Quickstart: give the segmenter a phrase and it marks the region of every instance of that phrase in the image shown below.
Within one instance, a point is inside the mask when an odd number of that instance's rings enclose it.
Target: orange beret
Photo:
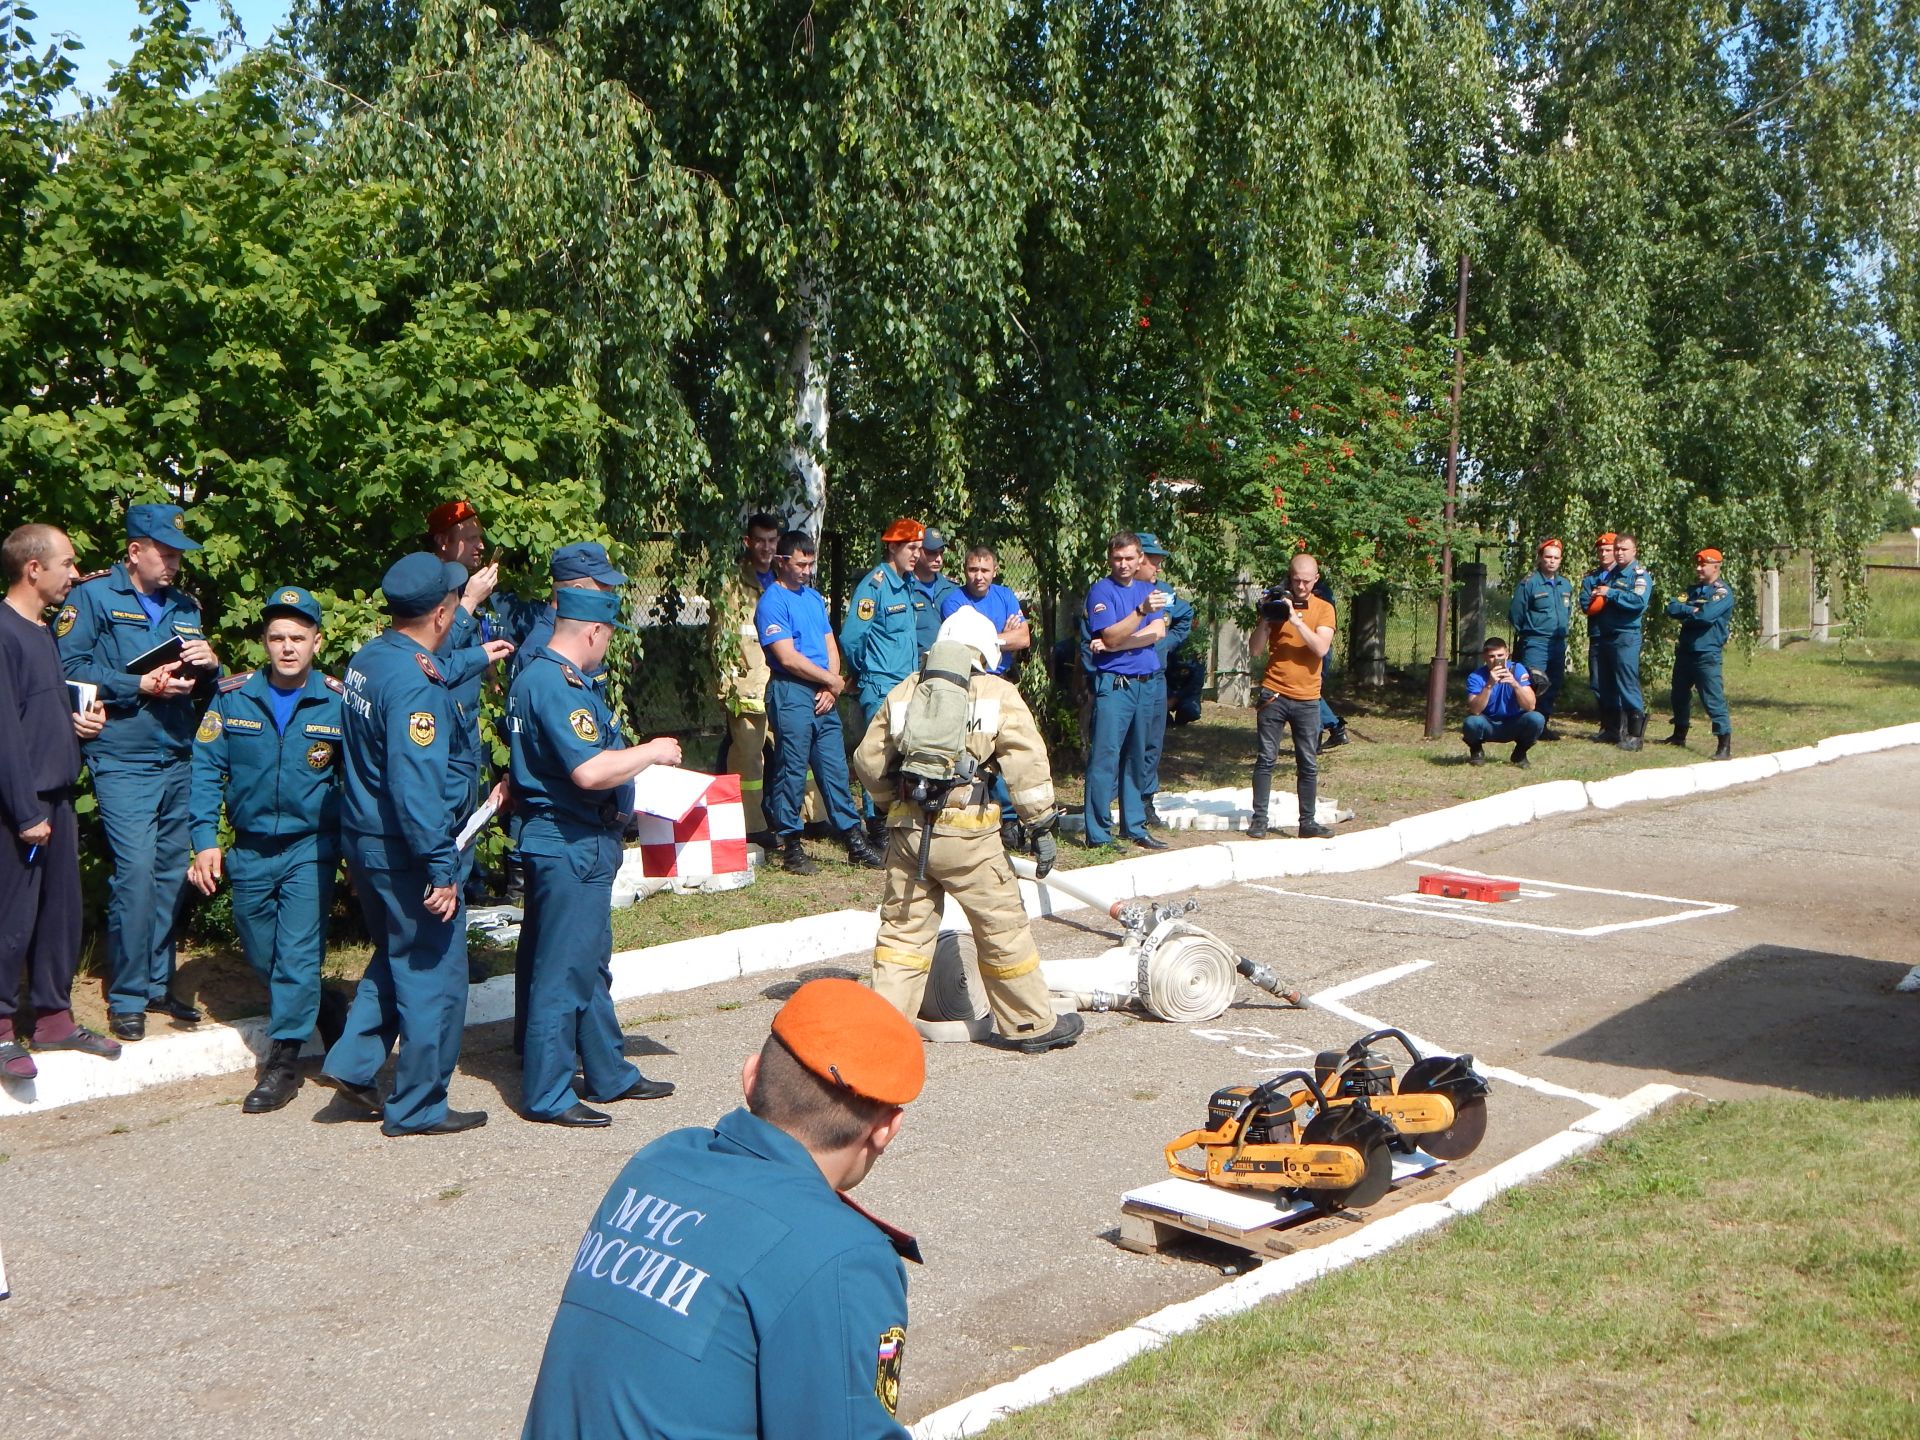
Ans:
[[[1586,609],[1589,615],[1598,614],[1604,607],[1606,600],[1604,594],[1596,593],[1591,599]]]
[[[478,511],[464,499],[439,505],[429,512],[426,518],[426,529],[429,534],[439,534],[449,530],[468,519],[478,517]]]
[[[925,528],[921,522],[908,518],[899,518],[892,522],[883,532],[881,538],[883,542],[894,543],[918,540],[923,538]]]
[[[1556,537],[1549,537],[1539,542],[1536,548],[1536,554],[1549,546],[1565,550],[1561,540]]]
[[[851,980],[832,978],[809,981],[801,986],[775,1015],[771,1030],[808,1071],[867,1100],[903,1106],[921,1094],[925,1075],[924,1049],[919,1034],[899,1010],[868,987]]]
[[[1599,545],[1613,544],[1618,538],[1614,532],[1606,532],[1597,536],[1595,543]]]
[[[1709,547],[1699,550],[1696,554],[1696,560],[1716,563],[1722,562],[1722,553],[1717,549]]]

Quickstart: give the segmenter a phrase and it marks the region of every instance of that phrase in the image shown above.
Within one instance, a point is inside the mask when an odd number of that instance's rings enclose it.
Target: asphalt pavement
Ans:
[[[902,1413],[908,1420],[1221,1282],[1218,1265],[1189,1255],[1137,1256],[1113,1244],[1122,1192],[1163,1176],[1163,1143],[1202,1122],[1213,1089],[1305,1063],[1379,1022],[1476,1057],[1496,1075],[1486,1144],[1421,1185],[1423,1200],[1560,1130],[1603,1100],[1661,1080],[1716,1097],[1912,1094],[1920,1085],[1920,996],[1890,993],[1919,955],[1911,869],[1920,807],[1920,751],[1900,750],[1842,761],[1730,791],[1545,820],[1375,871],[1203,891],[1194,920],[1320,999],[1302,1011],[1251,990],[1220,1020],[1194,1027],[1096,1014],[1077,1048],[1033,1058],[958,1043],[930,1047],[928,1089],[859,1199],[922,1238],[928,1264],[913,1270]],[[225,1075],[0,1123],[0,1241],[14,1297],[0,1304],[6,1412],[41,1436],[507,1437],[516,1434],[563,1276],[590,1213],[627,1154],[667,1128],[710,1123],[738,1100],[739,1061],[759,1044],[789,972],[623,1005],[632,1051],[645,1071],[680,1085],[668,1101],[618,1104],[613,1128],[579,1133],[517,1120],[518,1079],[503,1025],[470,1030],[452,1101],[492,1111],[492,1124],[464,1136],[387,1140],[310,1081],[287,1110],[257,1118],[238,1111],[251,1077]],[[1117,927],[1081,910],[1036,924],[1045,957],[1092,956],[1116,941]],[[1494,907],[1417,895],[1420,873],[1464,869],[1518,881],[1516,896]],[[1320,1222],[1322,1234],[1346,1232],[1364,1217]]]

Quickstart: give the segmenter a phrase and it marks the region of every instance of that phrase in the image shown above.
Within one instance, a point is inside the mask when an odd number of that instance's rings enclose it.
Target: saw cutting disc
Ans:
[[[1474,1152],[1484,1139],[1487,1126],[1487,1102],[1482,1096],[1455,1104],[1455,1118],[1451,1127],[1442,1132],[1430,1132],[1411,1137],[1419,1148],[1439,1159],[1455,1162]]]
[[[1392,1185],[1392,1139],[1396,1133],[1390,1123],[1361,1105],[1341,1105],[1317,1113],[1307,1124],[1300,1137],[1305,1145],[1343,1145],[1362,1152],[1365,1174],[1359,1184],[1343,1189],[1302,1189],[1298,1194],[1326,1214],[1346,1207],[1361,1208],[1377,1202],[1386,1195]]]

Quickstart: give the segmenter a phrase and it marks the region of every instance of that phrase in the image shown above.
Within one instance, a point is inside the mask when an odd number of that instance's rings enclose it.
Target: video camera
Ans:
[[[1284,623],[1291,615],[1292,605],[1286,585],[1280,584],[1267,587],[1262,593],[1256,607],[1259,618],[1274,623]]]

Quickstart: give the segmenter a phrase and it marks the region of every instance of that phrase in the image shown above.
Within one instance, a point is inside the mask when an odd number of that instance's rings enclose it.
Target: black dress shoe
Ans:
[[[111,1012],[109,1016],[109,1029],[113,1037],[122,1041],[135,1042],[144,1038],[145,1030],[145,1014],[138,1012]]]
[[[487,1123],[488,1115],[486,1111],[460,1111],[449,1109],[441,1120],[430,1126],[415,1130],[402,1130],[383,1124],[382,1131],[385,1136],[396,1138],[409,1135],[439,1135],[460,1133],[481,1127]]]
[[[383,1104],[374,1084],[356,1085],[334,1077],[322,1077],[329,1079],[339,1094],[353,1107],[363,1112],[368,1117],[378,1119],[383,1117]]]
[[[1149,833],[1144,832],[1140,835],[1132,838],[1132,843],[1139,848],[1156,851],[1171,848],[1169,843]]]
[[[576,1102],[565,1110],[554,1115],[528,1117],[538,1122],[573,1128],[603,1128],[612,1124],[612,1117],[604,1112],[593,1109],[583,1103]]]
[[[243,1100],[242,1113],[253,1114],[268,1113],[282,1108],[292,1100],[301,1086],[297,1068],[297,1060],[302,1041],[273,1041],[267,1061],[256,1085]]]
[[[169,994],[157,1000],[150,1000],[146,1007],[147,1013],[162,1014],[180,1024],[191,1025],[200,1023],[204,1017],[201,1011]]]
[[[625,1100],[646,1100],[664,1098],[673,1094],[676,1088],[673,1082],[653,1079],[642,1076],[620,1093],[603,1099],[595,1097],[597,1103],[610,1103]]]
[[[1300,823],[1298,830],[1298,837],[1303,839],[1312,838],[1331,838],[1334,833],[1332,829],[1311,821]]]

